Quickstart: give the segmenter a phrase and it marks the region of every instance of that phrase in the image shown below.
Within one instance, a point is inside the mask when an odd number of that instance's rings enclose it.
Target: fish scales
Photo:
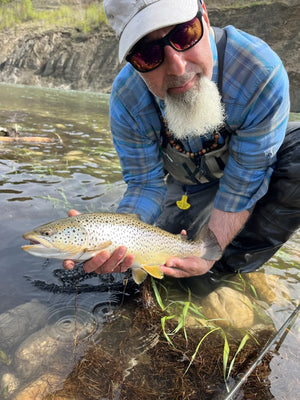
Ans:
[[[91,213],[89,214],[82,214],[54,221],[43,225],[23,235],[25,239],[29,240],[33,243],[21,248],[33,255],[51,258],[70,259],[77,261],[83,261],[89,259],[102,250],[113,252],[118,246],[127,246],[127,254],[135,254],[135,260],[132,268],[135,273],[134,279],[140,283],[148,273],[161,279],[163,275],[160,268],[170,256],[185,257],[191,255],[205,258],[208,247],[215,260],[220,256],[221,251],[216,239],[210,230],[206,229],[207,237],[206,241],[200,238],[194,241],[188,241],[181,235],[175,235],[154,226],[145,223],[132,214],[102,213]]]
[[[175,235],[176,240],[174,242],[174,236],[170,238],[168,233],[153,226],[144,224],[143,222],[126,215],[121,215],[116,218],[116,214],[101,215],[95,214],[85,220],[83,224],[89,236],[88,247],[92,248],[101,242],[105,242],[109,238],[113,243],[106,249],[111,252],[117,247],[123,245],[127,247],[129,253],[135,254],[137,263],[150,263],[152,264],[159,263],[163,264],[166,260],[165,258],[172,254],[179,255],[191,254],[191,250],[200,254],[201,250],[197,247],[188,242],[179,241]]]

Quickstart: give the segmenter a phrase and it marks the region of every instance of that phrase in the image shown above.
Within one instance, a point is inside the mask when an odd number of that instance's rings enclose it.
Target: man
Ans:
[[[270,258],[299,226],[299,134],[299,126],[288,125],[289,105],[288,78],[280,59],[263,41],[229,26],[224,29],[225,33],[211,28],[204,2],[197,0],[104,0],[104,6],[107,17],[119,39],[119,58],[121,63],[126,57],[127,63],[115,80],[112,91],[110,106],[111,127],[114,144],[119,155],[127,190],[117,212],[139,214],[144,222],[153,223],[176,234],[186,229],[189,238],[194,238],[204,223],[208,223],[223,251],[222,259],[209,261],[192,256],[184,259],[171,257],[162,268],[164,274],[177,278],[187,278],[186,283],[193,287],[199,276],[250,271],[258,268]],[[125,257],[126,248],[120,246],[111,257],[106,251],[101,253],[85,264],[86,271],[109,272],[124,271],[129,268],[135,258],[132,254]],[[67,260],[64,267],[70,268],[74,265]],[[164,176],[168,172],[166,185]]]

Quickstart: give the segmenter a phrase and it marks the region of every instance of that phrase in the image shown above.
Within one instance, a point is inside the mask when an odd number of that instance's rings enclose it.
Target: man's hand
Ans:
[[[210,229],[213,231],[222,249],[223,250],[243,227],[249,216],[249,212],[247,210],[235,213],[225,212],[214,208],[212,212],[209,224]],[[202,275],[208,272],[212,267],[215,261],[210,261],[193,256],[185,258],[181,258],[173,257],[169,258],[164,266],[162,266],[162,270],[166,276],[167,275],[177,278],[182,278]],[[181,234],[186,234],[186,232],[182,230]]]
[[[133,263],[134,259],[134,255],[129,255],[125,256],[127,251],[126,246],[119,246],[111,255],[107,250],[102,251],[98,254],[89,260],[84,263],[84,269],[87,273],[94,272],[100,274],[105,273],[124,272],[130,268]],[[68,270],[73,269],[75,264],[74,260],[63,260],[63,267]],[[68,217],[78,215],[81,213],[75,210],[70,210],[68,213]]]
[[[202,275],[208,272],[211,268],[215,261],[210,261],[194,256],[184,258],[172,257],[168,259],[164,266],[161,267],[164,274],[175,278],[185,278],[195,276]]]
[[[215,261],[209,261],[195,256],[191,256],[186,258],[170,257],[166,262],[161,268],[164,274],[176,278],[184,278],[193,276],[202,275],[209,271]],[[183,236],[187,236],[187,231],[182,229],[181,234]]]

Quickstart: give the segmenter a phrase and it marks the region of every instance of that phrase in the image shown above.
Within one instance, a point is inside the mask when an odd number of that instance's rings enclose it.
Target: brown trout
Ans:
[[[84,261],[91,258],[102,250],[107,250],[112,253],[118,246],[127,246],[127,253],[135,255],[134,263],[131,268],[134,281],[138,284],[142,283],[148,274],[156,278],[163,279],[161,267],[169,257],[173,256],[182,258],[193,255],[210,260],[215,260],[221,257],[221,249],[212,231],[205,225],[195,241],[190,241],[181,235],[175,235],[154,226],[144,223],[136,216],[132,214],[102,213],[88,213],[56,220],[38,227],[24,234],[23,238],[32,243],[21,248],[32,255],[48,258],[69,259],[76,261]]]

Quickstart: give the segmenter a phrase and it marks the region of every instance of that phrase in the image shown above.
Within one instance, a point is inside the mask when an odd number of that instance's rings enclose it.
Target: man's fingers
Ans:
[[[70,209],[72,210],[69,210],[68,215],[69,217],[81,214],[80,212],[74,209]]]
[[[128,270],[132,265],[134,261],[135,256],[133,255],[129,255],[124,258],[124,260],[119,264],[120,270],[120,272],[124,272]]]
[[[171,257],[167,260],[165,265],[161,267],[164,274],[176,278],[181,278],[202,275],[208,272],[212,266],[214,262],[213,261],[209,262],[207,260],[199,258],[194,256],[190,256],[185,258]]]
[[[96,270],[100,267],[101,268],[110,257],[110,253],[107,251],[102,251],[91,259],[84,263],[84,269],[87,273],[94,272],[99,272]]]
[[[124,259],[126,254],[127,250],[125,246],[119,246],[110,256],[110,253],[106,251],[103,251],[84,264],[84,268],[86,272],[90,272],[94,271],[97,273],[109,273],[123,271],[127,270],[131,263],[132,257]]]
[[[175,278],[185,278],[190,276],[188,273],[182,270],[178,269],[174,267],[171,267],[161,266],[161,269],[165,276],[166,275]]]
[[[66,270],[70,270],[74,268],[75,264],[75,262],[71,260],[64,260],[63,262],[63,266]]]

